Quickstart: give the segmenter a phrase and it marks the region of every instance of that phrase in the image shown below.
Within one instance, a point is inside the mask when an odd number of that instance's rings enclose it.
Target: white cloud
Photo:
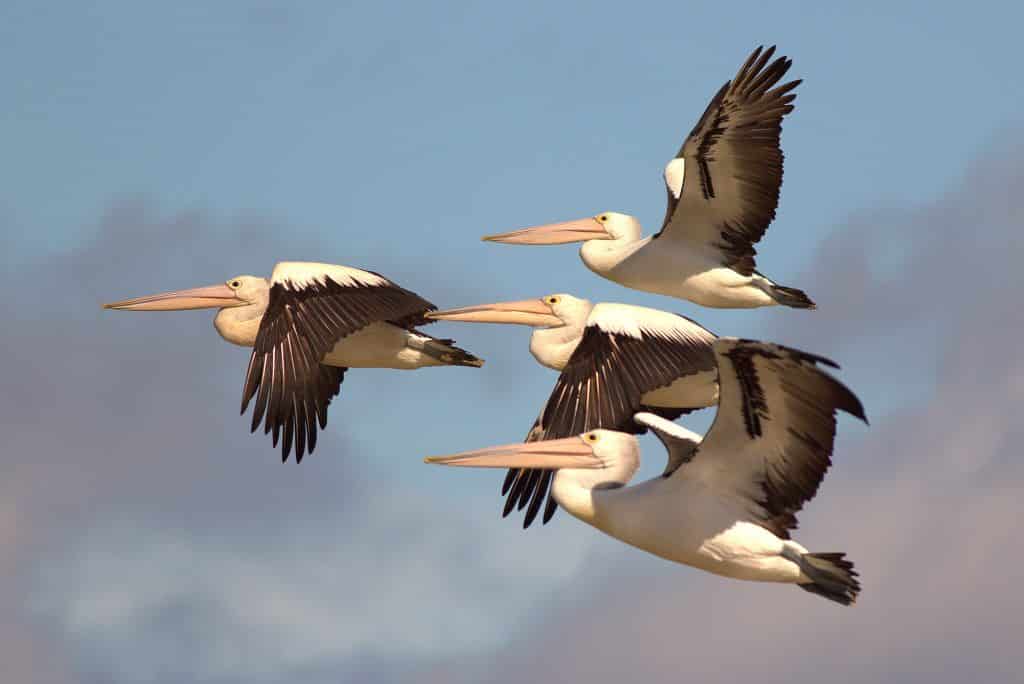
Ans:
[[[219,535],[207,539],[191,531],[120,521],[97,525],[54,559],[36,588],[36,608],[93,658],[113,668],[118,681],[145,682],[162,663],[175,663],[181,672],[195,679],[284,676],[291,670],[367,657],[432,659],[492,648],[511,637],[537,603],[568,578],[578,574],[594,537],[551,528],[525,535],[509,521],[473,524],[469,511],[493,510],[494,497],[470,499],[458,510],[445,510],[416,490],[369,498],[370,508],[358,512],[355,519],[326,519],[296,528],[269,530],[265,538],[237,542]],[[169,636],[164,619],[180,620]],[[185,649],[202,635],[201,649]],[[121,655],[126,644],[133,645],[129,657]],[[184,650],[190,651],[186,662],[179,659]]]

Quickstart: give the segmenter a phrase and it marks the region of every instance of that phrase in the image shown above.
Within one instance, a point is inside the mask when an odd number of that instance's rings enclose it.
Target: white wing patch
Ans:
[[[694,342],[703,342],[710,345],[716,338],[713,334],[695,323],[679,315],[651,308],[615,303],[600,303],[595,305],[587,321],[587,326],[594,325],[607,333],[626,335],[640,340],[644,334],[655,335],[668,339],[684,339]]]
[[[370,286],[391,285],[390,281],[380,276],[360,269],[344,266],[310,262],[280,262],[274,267],[271,279],[273,283],[281,283],[290,282],[295,286],[301,288],[316,282],[323,283],[326,276],[341,286]]]
[[[661,432],[673,438],[689,442],[696,446],[702,442],[703,438],[701,435],[690,430],[683,426],[651,413],[645,412],[638,412],[632,417],[636,422],[654,430]]]
[[[664,172],[664,178],[667,188],[672,194],[674,199],[678,200],[682,190],[685,172],[685,160],[682,158],[674,158],[666,166]]]

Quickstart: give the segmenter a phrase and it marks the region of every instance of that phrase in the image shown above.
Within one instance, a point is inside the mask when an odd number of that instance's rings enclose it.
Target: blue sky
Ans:
[[[609,542],[561,514],[545,529],[523,533],[515,520],[499,521],[496,477],[425,468],[420,456],[521,438],[555,379],[527,356],[527,331],[451,325],[444,332],[489,361],[485,368],[351,373],[314,459],[287,469],[236,413],[246,355],[218,340],[206,313],[135,317],[99,312],[100,301],[224,280],[238,273],[268,274],[276,260],[319,260],[373,268],[445,307],[558,292],[665,308],[689,315],[719,333],[788,340],[840,361],[876,425],[932,410],[951,380],[943,373],[960,331],[949,324],[962,308],[975,317],[1020,274],[983,268],[1021,250],[1013,159],[1020,148],[1024,87],[1018,73],[1019,8],[1008,3],[732,3],[301,3],[7,3],[0,10],[0,82],[4,83],[0,214],[3,281],[23,294],[4,303],[23,400],[6,415],[11,444],[0,535],[9,559],[0,570],[19,607],[9,643],[23,644],[21,670],[32,675],[49,659],[55,681],[169,681],[320,681],[346,672],[354,679],[443,673],[450,662],[487,659],[525,625],[553,626],[600,588],[595,563],[611,576],[651,576],[754,602],[775,589],[718,584]],[[755,45],[775,43],[795,61],[791,74],[805,80],[782,135],[787,168],[778,218],[758,251],[761,270],[823,302],[821,311],[719,312],[619,288],[588,273],[571,248],[529,249],[482,244],[480,234],[611,210],[633,213],[653,230],[664,212],[660,171],[713,94]],[[827,500],[836,479],[836,503],[889,478],[877,436],[844,421],[839,447],[868,454],[864,464],[834,471],[803,525],[817,541],[843,536],[811,521],[842,518]],[[244,644],[288,643],[287,654],[239,659]],[[343,609],[353,593],[367,598],[374,621]],[[213,580],[226,572],[252,578],[250,593]],[[645,473],[661,470],[658,446],[645,440]],[[933,235],[944,235],[926,263],[914,258]],[[424,638],[441,623],[452,639]],[[326,596],[319,608],[299,582]],[[265,603],[278,606],[249,614],[237,608]],[[973,230],[985,251],[972,260]],[[812,615],[843,619],[814,605]],[[83,418],[74,402],[92,404]]]

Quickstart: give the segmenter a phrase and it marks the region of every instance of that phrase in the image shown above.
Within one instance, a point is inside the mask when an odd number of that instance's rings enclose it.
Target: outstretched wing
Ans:
[[[589,317],[580,342],[560,375],[552,392],[525,441],[557,439],[580,434],[599,427],[635,433],[646,429],[633,421],[633,414],[643,408],[643,395],[689,377],[693,377],[695,401],[690,407],[645,408],[671,419],[691,410],[710,405],[714,400],[715,360],[711,345],[716,338],[712,333],[685,317],[645,307],[603,303],[595,306]],[[535,518],[545,495],[547,500],[542,521],[546,523],[558,507],[549,493],[553,471],[529,469],[511,469],[506,477],[502,492],[507,496],[504,512],[506,516],[514,509],[527,508],[523,527],[528,527]]]
[[[668,205],[662,228],[656,237],[687,241],[705,250],[712,249],[719,255],[722,265],[751,276],[755,268],[755,244],[761,239],[775,215],[783,176],[783,155],[780,145],[781,121],[792,110],[795,93],[791,92],[801,81],[797,80],[775,87],[791,66],[791,59],[781,57],[768,64],[775,51],[774,46],[764,51],[759,47],[752,53],[734,78],[720,89],[665,171]]]
[[[781,538],[788,538],[788,530],[796,527],[796,513],[816,492],[831,462],[836,426],[836,412],[842,410],[867,422],[860,401],[846,386],[819,368],[819,364],[838,367],[829,360],[775,344],[722,337],[713,345],[719,366],[720,400],[715,420],[688,464],[680,470],[689,478],[699,478],[708,485],[732,497],[739,496],[749,501],[750,514]]]
[[[375,273],[342,266],[299,262],[281,262],[273,271],[268,307],[261,321],[247,371],[241,406],[243,415],[254,396],[255,403],[251,426],[252,432],[263,422],[265,433],[272,433],[274,446],[282,436],[282,458],[286,461],[294,442],[297,462],[301,460],[306,450],[312,452],[316,445],[317,427],[325,428],[330,400],[338,394],[345,369],[322,365],[319,360],[341,339],[373,323],[419,321],[424,313],[435,308],[431,303]]]

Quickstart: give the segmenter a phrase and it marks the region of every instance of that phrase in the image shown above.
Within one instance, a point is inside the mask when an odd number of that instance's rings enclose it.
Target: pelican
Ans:
[[[860,591],[856,572],[844,553],[812,553],[789,536],[797,524],[795,513],[815,494],[831,461],[838,410],[866,421],[860,401],[848,388],[818,367],[818,363],[837,367],[829,360],[774,344],[720,337],[713,346],[720,370],[720,403],[713,423],[705,438],[651,413],[637,413],[635,419],[655,432],[668,451],[668,463],[662,475],[634,486],[627,486],[639,467],[640,452],[635,436],[602,428],[564,439],[493,447],[446,456],[428,457],[425,462],[454,466],[557,469],[552,488],[555,500],[573,516],[623,542],[663,558],[730,578],[797,584],[800,588],[849,606]]]
[[[633,289],[685,299],[707,307],[742,308],[782,305],[797,308],[816,308],[810,298],[800,290],[780,285],[756,271],[754,244],[760,240],[775,216],[783,173],[783,154],[779,144],[782,118],[792,110],[798,79],[774,88],[793,63],[784,56],[769,64],[775,48],[754,50],[735,77],[718,91],[674,158],[666,166],[663,174],[669,201],[660,231],[643,239],[640,222],[632,216],[609,211],[578,220],[544,225],[488,236],[483,240],[515,244],[555,244],[581,242],[580,256],[585,265],[598,275]]]
[[[638,429],[631,416],[640,409],[673,419],[692,410],[713,405],[717,400],[717,369],[712,344],[717,336],[686,317],[650,308],[614,303],[597,303],[562,293],[531,299],[480,305],[428,313],[426,317],[437,320],[516,324],[534,327],[529,349],[539,363],[560,372],[554,388],[526,441],[562,438],[599,428],[633,431]],[[507,497],[503,515],[528,506],[523,527],[533,523],[545,494],[549,495],[542,522],[548,522],[558,506],[548,492],[553,472],[510,469],[501,491]]]
[[[280,262],[274,268],[270,279],[248,275],[237,276],[221,284],[130,299],[103,305],[106,309],[149,311],[219,308],[213,322],[217,332],[228,342],[253,349],[246,374],[241,405],[242,415],[255,396],[251,428],[254,433],[262,419],[265,433],[271,433],[274,447],[282,436],[282,460],[286,461],[294,442],[296,461],[300,463],[306,450],[312,454],[317,442],[317,427],[326,428],[327,407],[338,393],[346,371],[350,368],[389,368],[409,370],[429,366],[482,366],[483,361],[447,340],[434,338],[415,329],[430,322],[424,315],[436,306],[376,273],[345,266],[303,262]]]

